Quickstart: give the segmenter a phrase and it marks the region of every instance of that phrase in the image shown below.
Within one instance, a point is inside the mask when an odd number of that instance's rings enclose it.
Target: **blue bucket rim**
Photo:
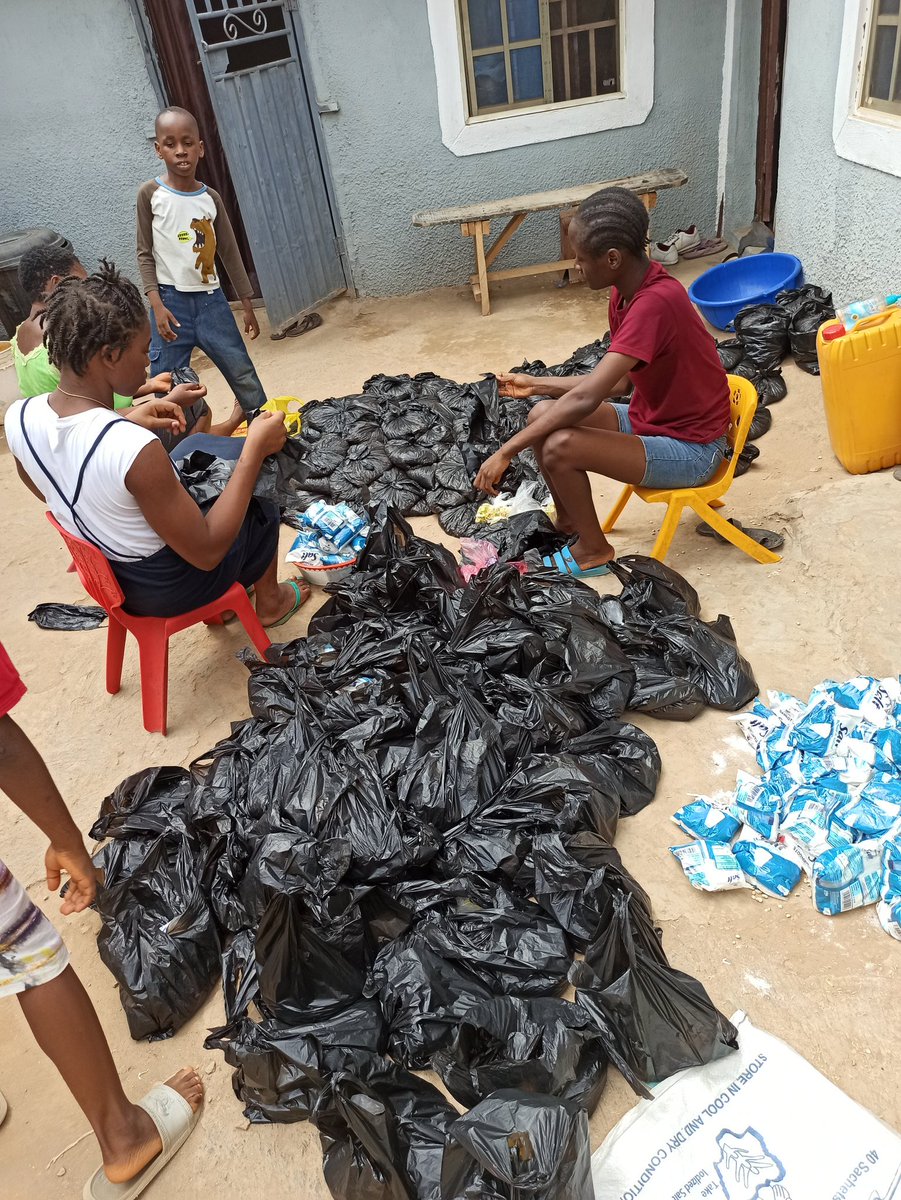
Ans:
[[[714,274],[731,268],[733,264],[752,261],[751,259],[734,258],[726,262],[715,264],[695,279],[689,286],[688,291],[689,297],[695,305],[713,308],[729,307],[742,302],[740,297],[708,299],[698,297],[695,290],[699,283]],[[792,270],[781,280],[772,282],[762,289],[761,295],[780,290],[789,284],[793,275],[799,270],[803,270],[803,263],[796,255],[782,251],[772,251],[759,255],[755,255],[752,259],[768,258],[778,258],[787,260],[794,264]],[[747,304],[755,302],[748,299]]]

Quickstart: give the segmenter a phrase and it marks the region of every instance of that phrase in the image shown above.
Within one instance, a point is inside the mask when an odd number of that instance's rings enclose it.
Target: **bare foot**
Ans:
[[[132,1179],[162,1151],[162,1145],[159,1133],[149,1114],[137,1105],[132,1105],[133,1128],[112,1151],[104,1154],[104,1172],[111,1183],[123,1183]],[[196,1071],[191,1068],[183,1068],[167,1081],[168,1086],[185,1098],[194,1112],[198,1112],[203,1100],[204,1086]]]
[[[278,603],[274,608],[264,606],[259,596],[257,596],[257,614],[264,627],[270,627],[290,612],[296,605],[298,609],[310,598],[311,588],[304,581],[293,581],[300,590],[300,605],[297,604],[297,594],[294,586],[287,582],[279,584]]]
[[[570,548],[572,555],[581,569],[592,569],[606,564],[612,561],[615,556],[614,548],[607,543],[606,549],[596,550],[583,547],[582,542],[579,538]]]
[[[230,416],[223,422],[211,426],[210,433],[217,436],[230,436],[246,420],[246,415],[243,411],[238,403],[236,402]]]

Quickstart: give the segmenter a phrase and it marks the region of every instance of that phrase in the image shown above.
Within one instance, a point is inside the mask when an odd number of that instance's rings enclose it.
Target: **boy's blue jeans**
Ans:
[[[176,341],[166,341],[160,337],[152,311],[150,316],[152,332],[150,355],[151,374],[189,366],[192,352],[195,346],[209,357],[227,381],[243,411],[248,414],[261,407],[267,397],[247,350],[231,309],[221,289],[217,288],[210,292],[183,292],[170,285],[160,284],[159,289],[162,302],[179,323],[180,327],[174,330],[178,335]]]

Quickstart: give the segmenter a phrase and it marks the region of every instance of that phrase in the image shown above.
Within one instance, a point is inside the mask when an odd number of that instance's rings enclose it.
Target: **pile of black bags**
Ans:
[[[661,764],[653,739],[621,718],[630,707],[671,719],[690,719],[706,705],[737,710],[758,690],[725,617],[704,623],[696,592],[672,569],[637,555],[616,564],[622,593],[604,598],[578,581],[497,564],[464,586],[449,551],[415,536],[398,513],[381,507],[356,570],[335,586],[304,638],[271,650],[266,664],[248,656],[250,716],[188,769],[147,769],[127,779],[105,800],[92,834],[110,839],[99,855],[107,877],[98,899],[101,955],[116,978],[133,1037],[169,1037],[200,1008],[221,978],[227,1022],[206,1041],[234,1068],[234,1089],[251,1122],[312,1120],[321,1135],[326,1180],[336,1200],[461,1200],[474,1196],[589,1200],[587,1117],[601,1097],[611,1063],[644,1095],[647,1083],[730,1052],[736,1034],[697,981],[668,965],[647,897],[612,845],[619,819],[642,810],[654,797]],[[464,1116],[416,1071],[432,1066],[468,1114]],[[574,1002],[560,998],[568,983],[576,985]]]
[[[460,384],[426,372],[415,376],[374,376],[364,383],[361,394],[306,403],[303,408],[301,434],[288,440],[283,451],[266,459],[255,488],[255,495],[278,503],[288,524],[319,498],[345,502],[357,509],[384,503],[408,517],[438,514],[443,530],[457,537],[481,535],[482,527],[475,524],[475,513],[482,500],[472,486],[481,464],[524,425],[534,400],[501,399],[494,375],[474,383]],[[203,505],[217,498],[235,465],[196,451],[180,463],[182,478],[195,500]],[[548,368],[539,360],[514,369],[533,374],[572,375],[590,372],[602,358],[609,342],[608,338],[577,349],[564,363]],[[522,483],[540,477],[534,455],[529,451],[518,456],[505,475],[504,488],[513,491]]]

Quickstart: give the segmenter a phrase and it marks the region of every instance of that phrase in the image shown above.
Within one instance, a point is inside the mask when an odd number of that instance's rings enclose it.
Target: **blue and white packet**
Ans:
[[[740,822],[732,816],[703,798],[699,798],[683,806],[674,813],[672,819],[683,831],[698,839],[721,843],[729,843],[740,828]]]
[[[827,827],[831,831],[835,828],[846,833],[853,842],[886,835],[901,819],[901,779],[894,786],[871,782],[856,794],[850,795],[840,804],[830,810]]]
[[[680,864],[692,887],[711,892],[741,888],[747,886],[739,864],[728,845],[723,843],[699,840],[683,846],[670,847],[670,851]]]
[[[738,771],[735,791],[730,811],[739,821],[750,826],[756,833],[770,841],[775,841],[779,831],[781,811],[781,798],[770,789],[767,778],[756,778],[743,771]]]
[[[901,830],[897,835],[884,843],[880,884],[880,899],[877,905],[877,916],[884,930],[897,940],[901,941]]]
[[[849,846],[832,849],[817,857],[813,864],[812,877],[814,906],[818,911],[831,916],[875,903],[880,899],[882,844],[879,840],[873,839]]]
[[[801,878],[802,870],[795,862],[773,850],[769,845],[759,841],[739,840],[732,847],[732,851],[745,876],[751,884],[776,897],[784,897],[789,895]]]

